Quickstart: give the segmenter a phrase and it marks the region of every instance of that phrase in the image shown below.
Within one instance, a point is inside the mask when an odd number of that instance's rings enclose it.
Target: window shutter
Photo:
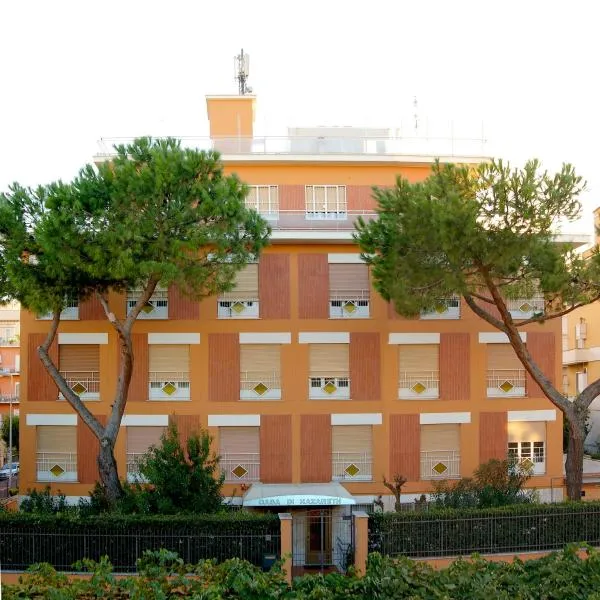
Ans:
[[[311,376],[325,375],[331,377],[347,377],[349,373],[349,349],[348,344],[309,344],[310,361],[309,366]]]
[[[242,344],[240,347],[240,367],[242,372],[262,373],[279,377],[280,373],[280,346],[277,344]]]
[[[508,422],[508,442],[546,442],[546,422]]]
[[[438,371],[439,367],[439,345],[434,344],[399,345],[399,357],[399,372],[414,373],[426,371]]]
[[[221,296],[222,299],[229,299],[254,300],[258,299],[258,263],[253,263],[247,265],[236,274],[236,282],[235,287],[232,291],[223,293]]]
[[[516,356],[515,352],[510,344],[487,344],[488,360],[488,368],[495,370],[522,370],[523,366]]]
[[[173,372],[189,373],[189,346],[184,344],[180,345],[157,345],[153,344],[149,346],[149,368],[150,372],[175,373]]]
[[[72,345],[68,344],[66,345],[59,345],[59,360],[60,370],[64,372],[99,372],[99,345],[95,344],[90,344]]]
[[[71,426],[37,426],[37,451],[45,453],[76,453],[77,449],[77,427]]]
[[[335,453],[365,453],[370,454],[372,449],[372,426],[368,425],[351,425],[347,426],[332,426],[332,451]]]
[[[162,434],[163,434],[166,428],[158,426],[129,426],[126,428],[127,432],[127,453],[134,454],[145,454],[151,445],[158,446],[160,443]]]
[[[369,287],[369,281],[368,266],[365,264],[329,264],[329,282],[330,298],[344,300],[348,296],[363,296],[368,297]]]
[[[427,452],[444,451],[460,451],[460,425],[456,424],[437,424],[435,425],[425,425],[421,426],[421,451]]]
[[[219,450],[220,454],[258,454],[260,451],[260,439],[258,427],[221,427],[219,430]]]

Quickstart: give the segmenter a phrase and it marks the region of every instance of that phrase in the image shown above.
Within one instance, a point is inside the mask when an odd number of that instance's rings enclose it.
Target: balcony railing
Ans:
[[[309,377],[309,399],[350,399],[350,380],[348,376],[329,376],[325,374],[315,373]]]
[[[238,298],[218,298],[218,318],[235,319],[253,319],[259,317],[259,302],[257,297],[249,296],[241,296]]]
[[[332,452],[332,479],[335,481],[372,481],[372,458],[370,453]]]
[[[168,290],[156,290],[152,295],[148,301],[142,308],[137,318],[140,319],[168,319]],[[135,307],[143,290],[129,290],[127,294],[127,315]]]
[[[220,465],[221,469],[224,474],[226,482],[236,482],[259,481],[260,477],[260,453],[222,453],[220,456]]]
[[[77,453],[71,453],[45,452],[41,451],[36,453],[37,469],[37,481],[77,481]]]
[[[329,314],[330,318],[369,318],[369,298],[370,300],[369,290],[355,290],[337,290],[335,294],[330,297],[329,308],[330,306]]]
[[[423,320],[460,319],[460,299],[457,295],[449,298],[443,298],[439,299],[434,308],[434,309],[429,312],[422,312],[420,318]]]
[[[244,400],[258,400],[281,399],[281,386],[280,375],[278,372],[256,371],[244,371],[241,373],[240,386],[240,397]]]
[[[434,399],[439,397],[439,371],[400,371],[398,397],[401,399]]]
[[[190,381],[189,372],[149,372],[149,400],[190,400]]]
[[[497,369],[495,370],[488,370],[487,375],[487,397],[523,397],[526,393],[526,377],[524,369]]]
[[[0,396],[0,404],[18,404],[19,402],[19,396],[17,395],[2,395],[4,396]]]
[[[72,391],[82,399],[99,399],[99,372],[93,371],[61,371],[61,374]],[[59,398],[63,398],[62,394],[59,394]]]
[[[531,298],[517,299],[507,300],[507,307],[513,319],[529,319],[536,315],[543,314],[545,309],[545,301],[543,296],[539,295]]]
[[[438,451],[421,451],[421,480],[460,478],[460,452],[453,450],[440,450]]]
[[[20,340],[19,338],[16,334],[15,336],[7,337],[0,337],[0,346],[7,346],[12,347],[21,345],[20,344]]]

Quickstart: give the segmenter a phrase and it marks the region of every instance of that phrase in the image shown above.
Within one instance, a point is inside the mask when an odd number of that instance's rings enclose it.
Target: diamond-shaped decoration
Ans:
[[[519,306],[519,310],[522,312],[527,313],[533,311],[533,307],[534,308],[530,303],[526,302],[523,303],[523,304]]]
[[[434,309],[436,313],[441,314],[448,312],[448,307],[446,303],[441,302],[436,305]]]
[[[153,312],[155,310],[155,306],[149,302],[148,302],[142,307],[141,311],[145,313],[145,314],[149,314]]]
[[[66,471],[59,465],[55,464],[50,470],[50,471],[53,475],[57,477],[64,473]]]
[[[529,458],[526,458],[522,460],[520,464],[522,468],[528,471],[533,469],[534,465],[533,461]]]
[[[506,393],[510,392],[514,387],[512,383],[508,381],[504,381],[501,385],[498,386],[500,390],[501,390]]]
[[[331,381],[328,381],[323,388],[324,391],[328,394],[332,394],[337,390],[337,386]]]
[[[415,393],[420,394],[422,393],[427,389],[425,385],[420,382],[418,382],[414,385],[411,388]]]
[[[169,396],[173,394],[177,391],[177,388],[173,382],[168,382],[162,387],[162,391]]]
[[[357,309],[357,308],[354,302],[348,301],[343,305],[343,309],[346,313],[351,314],[353,314]]]
[[[260,382],[253,388],[253,391],[259,395],[260,396],[264,395],[268,390],[269,389],[264,383]]]
[[[437,463],[437,464],[433,466],[433,470],[438,474],[441,475],[448,470],[448,468],[444,463],[440,462]]]
[[[231,305],[231,309],[238,314],[240,314],[244,311],[246,307],[245,306],[242,302],[235,302]]]
[[[345,473],[352,477],[356,476],[360,471],[359,467],[352,463],[345,468]]]
[[[80,382],[76,382],[71,388],[73,392],[74,392],[78,395],[79,395],[87,391],[87,388]]]
[[[248,472],[246,468],[241,465],[237,465],[231,472],[238,478],[241,478],[245,476]]]

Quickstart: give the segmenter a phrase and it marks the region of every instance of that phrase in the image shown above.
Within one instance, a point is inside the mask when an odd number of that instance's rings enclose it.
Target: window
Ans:
[[[219,443],[220,467],[225,476],[225,482],[260,481],[260,436],[258,427],[219,427]]]
[[[420,318],[423,320],[460,319],[460,296],[454,296],[447,298],[440,298],[432,310],[428,312],[422,312]]]
[[[145,478],[139,474],[138,466],[138,462],[151,446],[156,446],[160,445],[161,437],[165,431],[165,427],[155,426],[129,426],[126,428],[127,434],[127,480],[130,482],[145,482]]]
[[[439,397],[439,344],[412,344],[410,345],[402,345],[398,346],[399,372],[398,399],[433,399]]]
[[[242,400],[273,400],[281,398],[280,366],[280,346],[276,344],[241,344],[240,349],[240,363],[241,369],[240,396]]]
[[[8,345],[17,344],[18,329],[17,324],[11,321],[7,321],[3,322],[0,321],[0,345]]]
[[[341,185],[309,185],[305,187],[306,211],[306,219],[347,219],[346,187]]]
[[[168,291],[165,289],[157,288],[148,301],[142,308],[137,318],[140,319],[168,319]],[[128,290],[127,295],[127,315],[134,308],[143,292],[140,288],[133,290]]]
[[[524,368],[516,356],[515,352],[510,344],[487,344],[487,356],[488,360],[487,381],[487,397],[524,397],[526,392],[525,387],[526,376]]]
[[[36,427],[37,447],[36,460],[37,464],[36,471],[38,481],[68,481],[72,482],[77,481],[77,428],[73,426],[40,426]]]
[[[516,461],[524,468],[530,470],[536,475],[545,474],[545,456],[546,426],[546,422],[508,422],[508,456]]]
[[[247,265],[236,274],[236,282],[233,291],[223,293],[219,298],[218,303],[218,318],[258,318],[259,314],[258,289],[258,264],[254,263]]]
[[[432,479],[460,478],[460,424],[435,424],[433,425],[422,425],[420,433],[421,440],[420,465],[421,479],[425,480]]]
[[[278,186],[274,185],[250,185],[248,195],[245,202],[247,207],[254,210],[266,219],[270,218],[277,219],[279,211],[278,192]]]
[[[79,320],[79,303],[78,298],[68,297],[65,302],[65,306],[60,315],[61,320]],[[40,320],[49,320],[53,317],[52,313],[47,313],[36,317]]]
[[[189,355],[189,345],[170,345],[150,344],[149,349],[149,400],[190,400]]]
[[[348,344],[309,344],[309,399],[350,399],[349,363],[349,349]]]
[[[587,387],[588,383],[588,377],[587,370],[585,369],[581,372],[576,372],[576,391],[578,395]]]
[[[372,481],[372,426],[368,425],[332,426],[332,480],[337,481]]]
[[[369,317],[369,292],[370,288],[368,268],[367,264],[329,264],[330,311],[329,318],[362,318]]]
[[[83,400],[100,400],[99,379],[99,374],[100,354],[99,345],[95,344],[61,344],[59,347],[59,363],[61,375],[63,376],[71,390],[77,394]],[[62,394],[58,397],[63,400]]]

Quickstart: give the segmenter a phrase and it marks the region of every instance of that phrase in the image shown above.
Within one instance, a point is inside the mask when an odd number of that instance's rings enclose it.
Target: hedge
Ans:
[[[80,518],[69,514],[39,515],[16,513],[0,513],[0,563],[3,569],[23,569],[34,563],[46,562],[58,569],[66,570],[83,557],[96,560],[107,554],[116,570],[123,572],[135,571],[135,562],[145,550],[167,549],[178,553],[185,562],[195,563],[203,559],[214,559],[221,561],[235,557],[247,560],[256,565],[261,565],[265,554],[280,554],[280,528],[278,516],[270,514],[252,514],[241,512],[198,516],[123,516],[117,515]]]
[[[578,503],[518,505],[511,507],[489,509],[435,510],[427,512],[403,513],[371,513],[369,520],[369,551],[376,551],[388,556],[399,556],[422,557],[468,555],[474,552],[490,553],[520,552],[559,549],[572,542],[587,542],[592,545],[600,546],[600,502]]]

